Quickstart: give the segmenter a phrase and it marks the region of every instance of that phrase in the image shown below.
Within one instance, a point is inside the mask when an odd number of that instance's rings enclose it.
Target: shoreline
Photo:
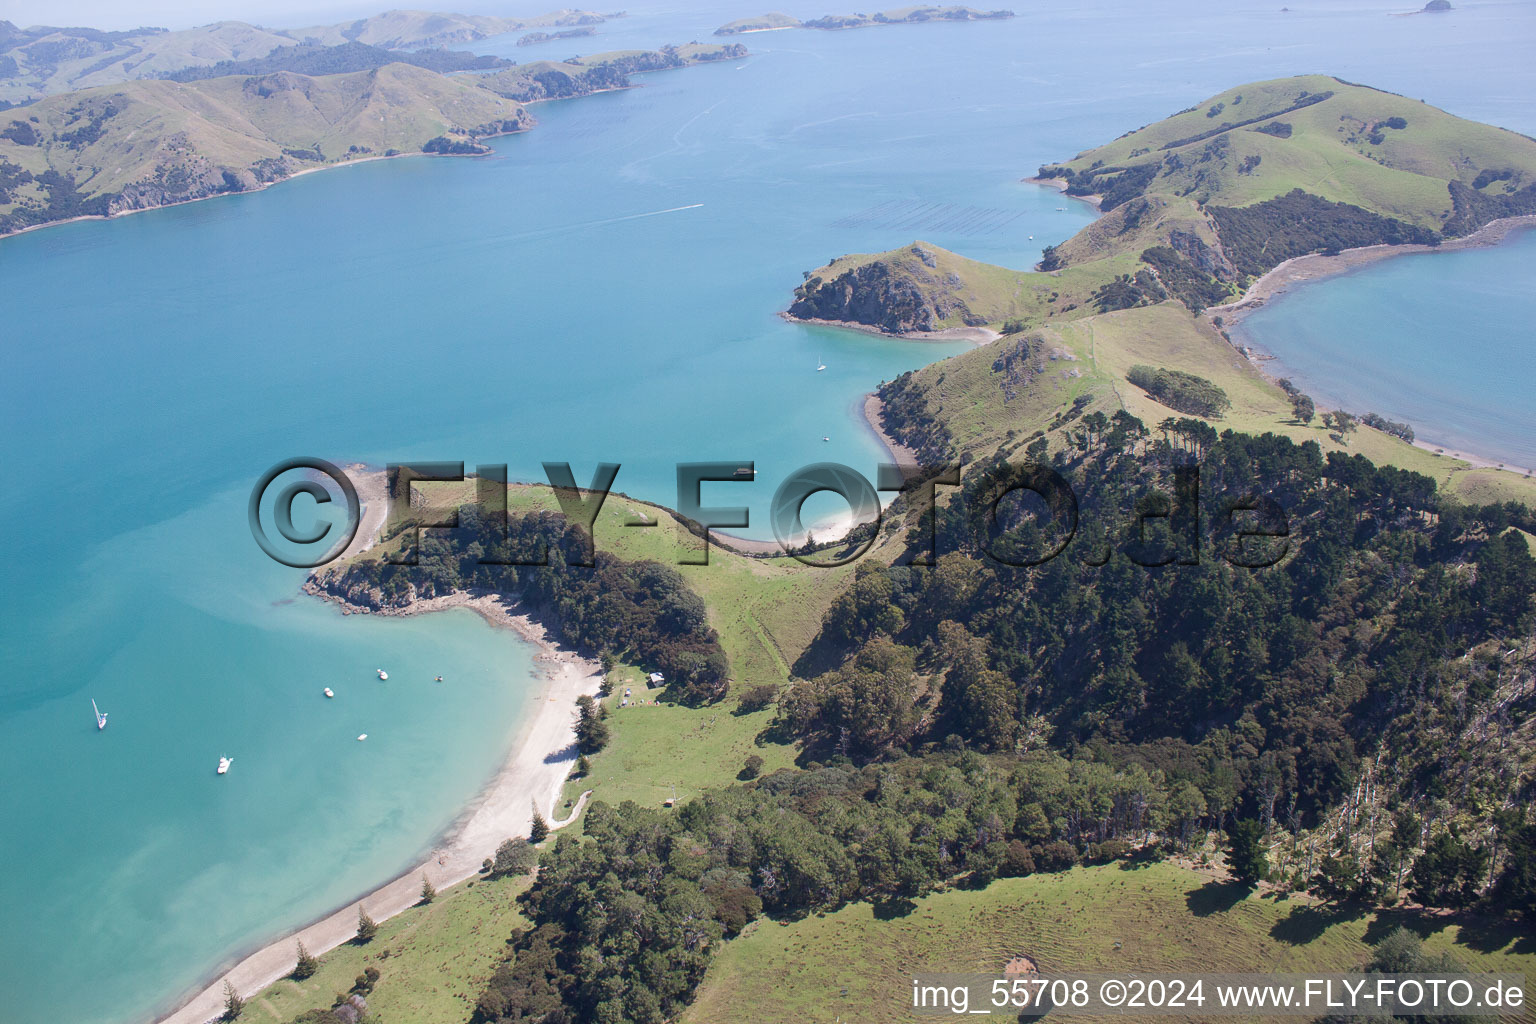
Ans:
[[[1339,275],[1398,256],[1421,253],[1453,252],[1467,249],[1492,247],[1502,243],[1511,233],[1536,227],[1536,215],[1523,215],[1491,221],[1470,234],[1434,245],[1414,244],[1399,245],[1381,244],[1342,250],[1335,256],[1308,254],[1291,258],[1273,268],[1253,282],[1241,297],[1223,305],[1209,307],[1201,313],[1208,321],[1221,316],[1225,328],[1237,327],[1245,318],[1294,286]]]
[[[933,343],[964,341],[975,347],[983,347],[998,340],[1003,335],[984,327],[963,327],[947,328],[936,331],[889,332],[874,326],[848,321],[795,317],[786,310],[776,314],[782,319],[793,324],[843,329],[886,339]]]
[[[1200,314],[1210,324],[1235,335],[1230,342],[1267,381],[1275,384],[1280,378],[1265,365],[1276,357],[1258,348],[1242,329],[1243,320],[1276,298],[1309,283],[1343,275],[1396,257],[1413,254],[1449,252],[1498,246],[1514,233],[1536,228],[1536,215],[1523,215],[1491,221],[1472,233],[1433,246],[1420,244],[1400,245],[1381,244],[1343,250],[1336,256],[1309,254],[1289,259],[1273,268],[1252,283],[1240,298],[1220,306],[1209,307]],[[1465,463],[1469,469],[1491,469],[1521,476],[1536,476],[1536,469],[1512,465],[1508,460],[1469,451],[1456,444],[1418,437],[1410,444],[1429,453]],[[1433,425],[1424,426],[1433,435]]]
[[[574,822],[585,805],[585,794],[564,817],[558,815],[561,793],[576,759],[574,700],[582,694],[596,696],[603,674],[600,665],[556,644],[516,601],[500,594],[459,592],[380,612],[319,593],[311,576],[303,591],[337,606],[341,614],[418,615],[459,607],[473,611],[494,628],[509,628],[540,651],[535,656],[537,684],[530,698],[536,707],[515,725],[507,756],[494,775],[433,843],[427,857],[341,906],[250,951],[234,953],[232,966],[224,965],[194,987],[168,1001],[171,1009],[157,1012],[155,1024],[204,1024],[222,1011],[224,982],[229,981],[246,998],[287,977],[293,968],[295,944],[300,941],[317,957],[353,939],[359,909],[365,907],[372,918],[381,923],[418,904],[423,874],[441,891],[480,874],[481,864],[503,840],[526,835],[532,821],[530,799],[537,802],[553,831]],[[361,495],[382,495],[383,474],[355,464],[347,467]],[[382,522],[388,504],[374,497],[363,520]],[[367,550],[377,537],[360,529],[347,552]]]
[[[391,155],[364,156],[315,167],[304,168],[284,177],[236,192],[219,192],[152,206],[139,207],[102,215],[84,215],[27,226],[0,236],[0,244],[7,238],[19,237],[28,233],[75,223],[113,221],[133,215],[169,209],[201,202],[236,196],[257,194],[273,187],[311,174],[364,164],[371,162],[416,157],[476,157],[494,155],[490,153],[458,154],[437,154],[418,151]],[[483,136],[478,139],[503,138],[531,131],[534,126]]]
[[[1099,194],[1077,195],[1071,195],[1067,193],[1068,183],[1065,179],[1055,178],[1043,178],[1036,176],[1022,179],[1023,183],[1052,188],[1061,193],[1064,197],[1086,203],[1096,210],[1100,210],[1103,197]]]

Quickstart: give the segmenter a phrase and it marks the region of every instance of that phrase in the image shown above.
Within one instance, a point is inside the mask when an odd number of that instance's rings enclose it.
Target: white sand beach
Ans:
[[[500,595],[456,594],[419,603],[390,614],[421,614],[453,607],[468,607],[496,627],[513,629],[541,649],[536,658],[542,682],[531,697],[533,706],[517,724],[508,759],[425,860],[332,913],[241,958],[180,1004],[174,1011],[157,1019],[163,1024],[203,1024],[221,1014],[226,980],[246,997],[285,977],[294,967],[296,943],[300,941],[316,956],[355,937],[359,907],[381,922],[418,903],[423,874],[440,890],[477,875],[482,863],[505,838],[527,837],[536,803],[553,829],[575,820],[585,798],[567,813],[556,805],[576,759],[574,702],[581,694],[596,695],[603,675],[599,664],[562,649],[511,600]],[[347,550],[350,555],[372,546],[387,511],[383,473],[354,464],[346,469],[365,505],[363,524]]]

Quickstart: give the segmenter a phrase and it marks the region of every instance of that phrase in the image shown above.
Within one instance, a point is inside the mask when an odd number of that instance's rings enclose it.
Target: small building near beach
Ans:
[[[661,685],[665,683],[665,678],[663,674],[659,672],[651,672],[648,678],[651,685]]]

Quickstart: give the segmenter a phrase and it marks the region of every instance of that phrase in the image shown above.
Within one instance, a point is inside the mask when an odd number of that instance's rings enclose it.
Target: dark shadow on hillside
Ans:
[[[1365,914],[1365,908],[1354,904],[1333,906],[1299,906],[1293,909],[1290,914],[1275,923],[1270,930],[1271,938],[1292,945],[1304,945],[1317,939],[1330,927],[1341,922],[1357,919]]]
[[[878,920],[887,921],[902,918],[911,914],[918,907],[914,900],[904,897],[893,897],[883,900],[876,901],[872,904],[874,917]]]
[[[822,674],[838,666],[846,652],[827,640],[823,633],[819,632],[815,638],[799,656],[792,667],[793,676],[803,679],[810,679]]]
[[[1223,882],[1211,881],[1186,893],[1186,903],[1190,912],[1197,916],[1203,917],[1229,911],[1253,891],[1250,885],[1233,880]]]
[[[1536,953],[1536,936],[1517,923],[1496,917],[1472,914],[1449,916],[1430,913],[1417,909],[1383,909],[1377,913],[1364,934],[1364,941],[1374,944],[1401,927],[1425,939],[1454,924],[1459,928],[1457,944],[1482,954],[1501,952],[1519,954]]]
[[[545,756],[544,763],[551,764],[574,760],[578,753],[577,745],[574,742],[564,747],[552,752]]]

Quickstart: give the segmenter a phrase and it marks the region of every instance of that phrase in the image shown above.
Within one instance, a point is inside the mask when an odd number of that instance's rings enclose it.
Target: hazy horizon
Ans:
[[[147,26],[179,30],[221,21],[240,21],[276,28],[291,28],[338,22],[400,8],[501,16],[533,15],[563,8],[584,6],[572,0],[454,0],[426,3],[391,3],[386,0],[343,0],[339,3],[320,0],[146,0],[128,6],[106,0],[12,0],[0,14],[0,18],[23,28],[38,25],[124,30]]]

